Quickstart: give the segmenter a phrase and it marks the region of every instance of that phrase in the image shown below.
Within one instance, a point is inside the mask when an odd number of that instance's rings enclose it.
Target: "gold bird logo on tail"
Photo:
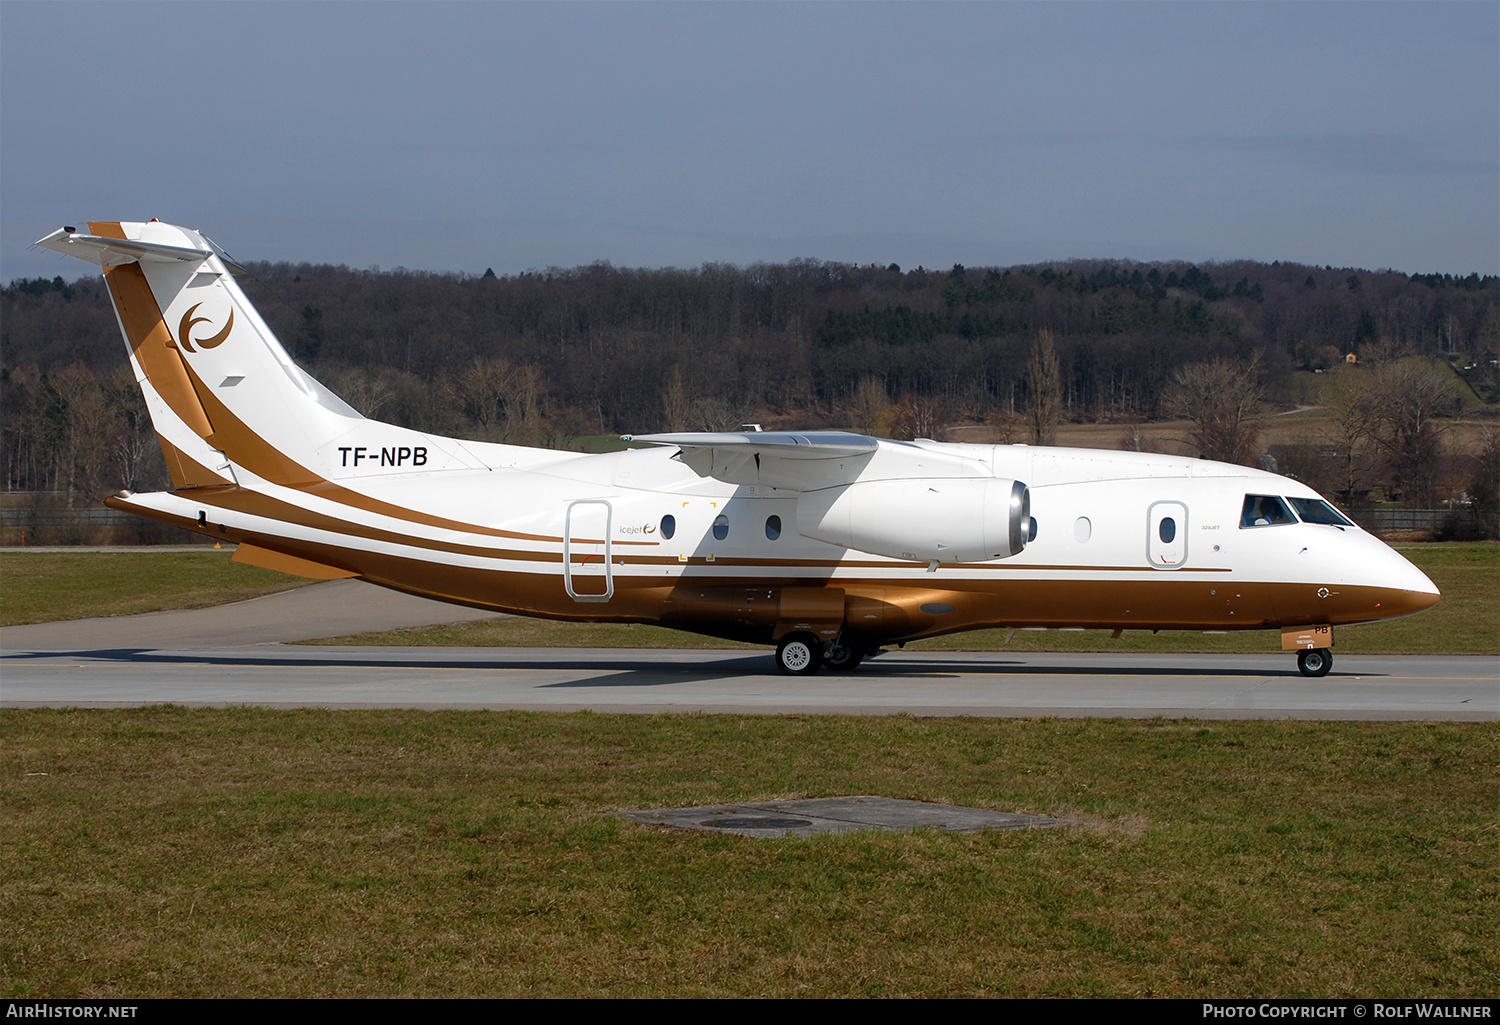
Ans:
[[[190,337],[193,326],[199,323],[208,323],[211,319],[206,317],[198,318],[193,316],[203,303],[198,303],[191,307],[182,317],[179,326],[179,342],[188,352],[195,353],[194,340]],[[217,347],[228,338],[234,323],[234,311],[231,309],[228,321],[222,330],[211,337],[199,339],[196,344],[205,350]]]

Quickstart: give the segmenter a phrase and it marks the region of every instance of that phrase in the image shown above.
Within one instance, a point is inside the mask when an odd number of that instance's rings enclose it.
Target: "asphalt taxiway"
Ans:
[[[193,706],[252,705],[274,707],[530,709],[644,713],[703,713],[1260,718],[1483,721],[1500,719],[1500,660],[1493,656],[1374,656],[1337,654],[1333,673],[1319,680],[1301,677],[1290,654],[1228,655],[891,651],[850,673],[791,678],[774,674],[770,653],[735,650],[418,648],[289,646],[280,641],[488,616],[340,580],[212,609],[9,628],[0,631],[0,706],[122,707],[169,703]]]

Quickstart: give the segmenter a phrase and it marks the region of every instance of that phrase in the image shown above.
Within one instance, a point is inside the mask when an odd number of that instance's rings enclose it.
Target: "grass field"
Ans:
[[[575,995],[1155,996],[1494,996],[1500,993],[1495,811],[1499,730],[1495,724],[1439,724],[561,715],[471,712],[192,710],[160,707],[134,711],[5,711],[0,844],[0,989],[6,997]],[[610,816],[616,810],[738,800],[865,793],[1064,816],[1075,825],[1042,832],[854,834],[832,838],[756,840],[653,829]]]
[[[307,584],[305,580],[230,561],[231,549],[207,550],[200,552],[80,552],[76,553],[0,551],[0,626],[140,613],[160,610],[202,607],[242,600]]]
[[[1477,654],[1500,653],[1500,543],[1453,543],[1401,546],[1399,550],[1431,577],[1445,596],[1437,606],[1415,617],[1340,629],[1335,634],[1337,653],[1454,653]],[[426,628],[416,628],[307,641],[311,644],[497,646],[536,647],[757,648],[645,625],[575,624],[523,619],[508,619]],[[1280,651],[1280,634],[1274,631],[1211,635],[1194,632],[1127,632],[1116,642],[1107,631],[1017,631],[1010,641],[1010,651],[1090,651],[1259,652]],[[1007,631],[995,630],[950,635],[907,646],[915,650],[995,650],[1005,647]]]

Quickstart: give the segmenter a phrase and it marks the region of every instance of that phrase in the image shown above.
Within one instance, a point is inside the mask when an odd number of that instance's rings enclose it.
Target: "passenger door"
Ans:
[[[1178,569],[1185,564],[1187,553],[1187,530],[1188,522],[1187,509],[1183,503],[1171,501],[1153,503],[1148,510],[1148,560],[1154,568],[1164,570]]]
[[[607,500],[577,500],[567,506],[563,544],[564,581],[567,594],[576,602],[607,602],[613,595],[610,536],[612,527],[612,508]]]

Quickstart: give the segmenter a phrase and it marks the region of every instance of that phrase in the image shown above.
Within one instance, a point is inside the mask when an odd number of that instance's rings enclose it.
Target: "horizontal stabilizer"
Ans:
[[[85,234],[63,227],[38,240],[35,244],[54,251],[86,260],[105,267],[115,266],[131,262],[171,262],[200,263],[214,255],[212,251],[150,242]]]

